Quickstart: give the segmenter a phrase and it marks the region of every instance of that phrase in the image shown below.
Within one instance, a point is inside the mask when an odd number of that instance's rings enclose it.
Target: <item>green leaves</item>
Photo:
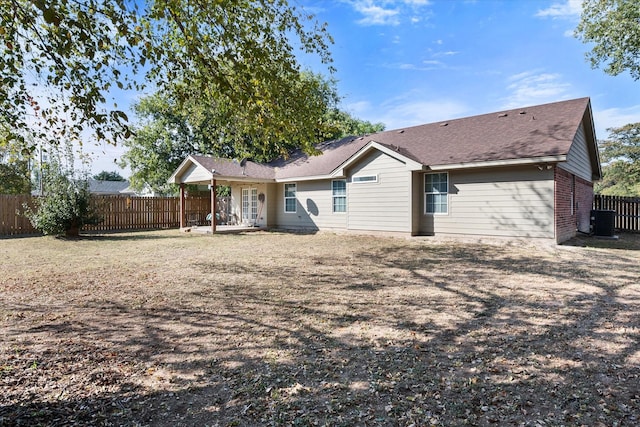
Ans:
[[[91,205],[91,196],[87,179],[75,177],[73,171],[66,170],[54,162],[49,165],[44,176],[44,183],[45,195],[36,199],[35,207],[24,206],[25,214],[36,229],[47,235],[60,235],[65,234],[71,237],[76,237],[83,226],[87,224],[95,224],[101,221],[95,210]]]
[[[627,70],[635,80],[640,79],[640,2],[633,0],[584,0],[581,20],[574,34],[585,43],[593,43],[593,48],[586,56],[593,68],[604,66],[604,72],[615,76]]]
[[[122,111],[110,111],[111,90],[140,91],[149,85],[168,93],[178,104],[189,105],[194,99],[214,93],[217,101],[223,100],[227,109],[245,112],[246,118],[255,113],[269,124],[280,123],[284,130],[288,125],[287,115],[271,113],[282,105],[300,106],[299,102],[290,102],[287,98],[292,93],[300,95],[299,72],[296,50],[317,54],[328,67],[331,61],[328,45],[332,42],[325,27],[292,9],[285,0],[240,0],[191,2],[186,0],[156,0],[139,9],[137,2],[126,0],[85,0],[70,2],[66,0],[9,0],[0,3],[0,49],[4,49],[0,61],[0,112],[8,124],[13,138],[24,141],[27,135],[53,143],[63,134],[78,141],[86,137],[86,131],[92,129],[95,137],[116,143],[132,136],[127,117]],[[176,90],[175,82],[189,82],[190,91]],[[249,152],[263,143],[255,138],[250,143]],[[268,141],[264,153],[273,150]],[[302,140],[304,145],[309,132],[304,132]],[[290,131],[281,133],[280,138],[291,135]]]
[[[600,142],[600,147],[601,161],[606,164],[603,168],[603,181],[597,185],[596,191],[602,194],[624,196],[640,196],[640,123],[632,123],[619,128],[607,129],[610,133],[610,139]]]

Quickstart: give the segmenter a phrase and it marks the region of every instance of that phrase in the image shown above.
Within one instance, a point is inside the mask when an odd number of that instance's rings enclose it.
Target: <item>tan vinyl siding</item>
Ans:
[[[553,170],[539,170],[533,166],[527,168],[495,168],[468,172],[460,171],[449,172],[449,213],[442,215],[422,215],[420,231],[425,234],[434,233],[524,237],[554,238],[554,191]],[[420,197],[424,200],[424,191]]]
[[[187,182],[191,183],[200,182],[211,182],[211,174],[202,167],[200,167],[192,163],[185,172],[179,178],[181,182]]]
[[[275,184],[270,184],[266,186],[266,191],[265,193],[266,197],[265,208],[267,212],[267,216],[266,220],[269,227],[273,227],[277,225],[277,215],[279,203],[278,194],[279,185]]]
[[[558,165],[559,167],[587,181],[592,182],[592,171],[591,162],[589,154],[583,125],[581,124],[577,131],[567,156],[567,161]]]
[[[420,219],[423,214],[424,205],[420,203],[422,202],[421,192],[423,192],[424,173],[414,172],[411,177],[412,181],[411,196],[411,216],[412,220],[411,227],[411,231],[412,235],[419,234],[421,224]]]
[[[241,199],[242,201],[241,192],[241,187],[233,184],[231,187],[231,213],[236,224],[238,224],[242,221],[241,214]]]
[[[349,182],[355,176],[378,175],[377,182],[358,183],[348,182],[347,186],[348,222],[348,228],[354,230],[369,230],[388,231],[411,232],[411,172],[407,171],[405,164],[383,153],[374,151],[349,171]]]
[[[295,213],[284,213],[284,184],[277,184],[277,198],[276,202],[277,218],[276,222],[278,227],[286,228],[316,230],[321,229],[346,229],[347,213],[333,213],[332,208],[332,193],[331,180],[319,180],[317,181],[305,181],[297,182],[296,196],[297,204]],[[347,193],[347,203],[349,197]]]

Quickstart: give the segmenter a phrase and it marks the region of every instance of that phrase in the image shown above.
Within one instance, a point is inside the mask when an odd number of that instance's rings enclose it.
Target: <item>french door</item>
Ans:
[[[256,222],[258,206],[258,196],[256,188],[242,188],[242,222],[246,224],[253,224]]]

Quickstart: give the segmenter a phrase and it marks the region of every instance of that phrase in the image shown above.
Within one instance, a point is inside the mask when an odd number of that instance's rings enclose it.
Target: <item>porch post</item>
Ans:
[[[180,228],[184,228],[186,225],[186,215],[185,208],[186,210],[185,201],[185,185],[184,183],[180,183],[180,208],[179,212],[180,216]]]
[[[212,234],[216,232],[216,181],[212,173],[211,188],[211,222]]]

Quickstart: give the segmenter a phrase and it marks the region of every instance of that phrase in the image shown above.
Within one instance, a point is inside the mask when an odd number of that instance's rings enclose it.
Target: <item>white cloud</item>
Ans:
[[[598,110],[594,108],[594,112],[593,112],[597,138],[601,140],[608,138],[608,134],[607,129],[611,128],[620,127],[630,123],[636,123],[640,122],[640,105],[636,105],[625,108],[610,108],[602,110]],[[592,103],[597,103],[597,101],[592,100]]]
[[[373,4],[371,1],[358,1],[353,4],[356,11],[364,15],[364,18],[358,21],[358,24],[367,26],[374,25],[393,25],[391,26],[399,25],[400,21],[398,17],[400,12],[396,9],[385,9],[384,7]]]
[[[384,67],[392,69],[406,70],[419,71],[430,71],[443,69],[447,68],[451,68],[441,61],[435,60],[425,60],[418,64],[410,63],[392,63],[384,64]]]
[[[456,55],[460,52],[454,51],[446,51],[442,52],[438,52],[432,54],[433,57],[452,56]]]
[[[470,108],[464,103],[454,99],[428,99],[428,94],[412,91],[403,95],[382,101],[379,105],[366,100],[359,101],[345,105],[346,111],[361,119],[376,123],[381,122],[385,124],[387,130],[398,129],[462,117],[471,113]]]
[[[372,108],[370,101],[358,101],[345,105],[346,111],[358,117],[363,116],[371,112]]]
[[[435,122],[464,116],[469,110],[467,106],[457,101],[448,99],[438,100],[403,100],[397,99],[385,102],[379,109],[384,113],[375,121],[380,121],[386,124],[389,130]]]
[[[421,14],[415,13],[431,3],[427,0],[353,0],[347,2],[352,6],[354,10],[363,15],[363,18],[357,21],[358,24],[363,26],[382,25],[396,26],[401,24],[404,20],[415,24],[423,20]]]
[[[423,96],[412,92],[396,98],[386,100],[376,106],[369,101],[360,101],[346,105],[346,110],[356,117],[373,122],[381,122],[385,124],[387,130],[397,129],[461,117],[470,112],[469,108],[464,104],[454,99],[427,100]]]
[[[582,0],[565,0],[565,2],[555,3],[549,7],[545,9],[538,10],[535,16],[540,17],[563,18],[570,18],[581,15],[582,9]]]
[[[535,71],[528,71],[511,76],[508,80],[507,90],[511,93],[504,100],[503,108],[507,109],[520,107],[528,105],[534,105],[557,101],[563,99],[570,97],[570,84],[562,81],[562,76],[558,74],[547,73]]]

